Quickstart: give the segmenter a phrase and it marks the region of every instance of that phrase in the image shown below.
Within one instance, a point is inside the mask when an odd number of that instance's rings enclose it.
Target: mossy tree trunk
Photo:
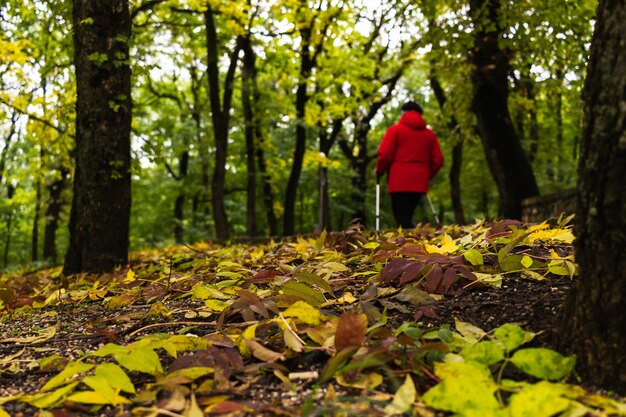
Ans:
[[[105,2],[86,0],[75,0],[73,8],[74,56],[77,88],[74,193],[70,217],[70,243],[63,270],[65,274],[110,271],[120,264],[126,263],[128,258],[130,209],[131,205],[130,140],[131,118],[131,73],[129,63],[129,42],[131,34],[131,25],[128,0],[112,0]]]

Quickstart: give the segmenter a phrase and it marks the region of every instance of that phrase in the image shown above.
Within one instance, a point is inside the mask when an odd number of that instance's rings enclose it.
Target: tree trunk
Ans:
[[[118,265],[127,263],[128,257],[130,209],[131,205],[130,142],[131,120],[131,71],[128,63],[131,28],[128,0],[111,0],[107,2],[84,0],[75,0],[73,4],[74,58],[77,88],[74,193],[70,218],[70,240],[63,270],[64,274],[111,271]]]
[[[457,135],[453,140],[452,162],[449,173],[450,191],[451,200],[456,224],[465,224],[466,222],[463,209],[460,178],[462,165],[463,143],[458,132],[460,128],[456,119],[452,117],[448,124],[448,131]],[[444,111],[444,107],[447,100],[446,95],[433,69],[431,70],[430,84],[442,112]]]
[[[248,236],[256,236],[257,232],[256,213],[256,168],[255,159],[256,151],[255,136],[257,120],[255,118],[252,101],[253,87],[256,77],[256,69],[255,56],[251,44],[249,33],[243,40],[242,47],[244,54],[242,69],[242,82],[241,86],[242,104],[244,116],[246,151],[247,174],[246,224]]]
[[[36,185],[35,183],[36,193],[35,208],[33,217],[33,221],[31,237],[31,261],[35,262],[39,260],[39,226],[41,214],[41,210],[42,190],[41,181],[38,174],[36,174]]]
[[[177,179],[180,184],[180,189],[174,203],[174,221],[175,219],[174,232],[175,242],[178,244],[184,244],[184,221],[185,217],[184,212],[184,207],[187,197],[186,185],[187,186],[186,180],[189,172],[189,161],[190,155],[188,149],[189,148],[188,143],[184,143],[187,149],[182,152],[181,153],[179,159],[179,166]]]
[[[556,187],[560,186],[563,182],[563,170],[564,150],[563,146],[564,138],[563,115],[563,92],[564,74],[563,70],[559,68],[556,72],[557,85],[555,110],[556,126],[557,130],[556,135],[556,152],[555,173]]]
[[[325,230],[329,231],[332,230],[331,220],[328,172],[328,167],[320,163],[318,170],[319,198],[318,217],[318,227],[319,231]],[[332,148],[343,129],[343,117],[332,121],[330,133],[322,125],[318,126],[320,130],[319,139],[319,151],[327,158]]]
[[[533,171],[513,126],[508,107],[508,82],[509,64],[507,54],[500,48],[499,41],[503,30],[500,23],[500,0],[470,0],[470,10],[474,23],[475,42],[471,57],[474,68],[472,75],[473,91],[472,107],[477,119],[477,125],[490,170],[498,189],[503,217],[521,219],[521,201],[526,198],[538,195],[538,188]]]
[[[318,168],[319,199],[318,216],[318,231],[322,231],[324,230],[328,231],[332,230],[331,225],[331,219],[329,195],[328,170],[328,167],[320,164]]]
[[[304,157],[306,149],[306,134],[305,117],[306,107],[309,97],[307,93],[307,85],[313,66],[309,49],[311,30],[309,27],[301,30],[302,37],[300,51],[300,70],[297,90],[296,91],[296,142],[294,150],[292,167],[286,188],[285,201],[283,224],[283,236],[293,235],[295,231],[295,206],[299,181],[302,170]]]
[[[274,209],[274,191],[272,186],[271,177],[268,171],[263,148],[266,140],[260,125],[258,123],[256,127],[257,131],[256,135],[259,140],[259,146],[256,147],[256,158],[260,176],[261,176],[263,191],[263,202],[265,207],[269,231],[271,236],[278,236],[278,221]]]
[[[5,246],[3,256],[4,267],[6,268],[8,266],[10,249],[12,234],[13,212],[13,208],[10,207],[8,215],[6,221],[6,227],[7,231],[5,239]],[[15,189],[13,185],[9,183],[7,186],[7,200],[10,200],[14,197]]]
[[[62,194],[66,186],[66,181],[69,174],[68,170],[64,168],[58,169],[60,177],[54,180],[47,186],[49,195],[45,216],[44,242],[43,249],[43,259],[51,261],[56,264],[58,255],[56,244],[56,235],[63,205]]]
[[[223,98],[220,98],[219,59],[219,43],[213,10],[209,7],[204,14],[205,20],[207,48],[207,68],[209,87],[209,93],[215,145],[215,163],[211,188],[211,200],[217,240],[223,241],[227,240],[230,234],[227,214],[225,208],[225,194],[226,163],[228,152],[228,142],[230,115],[234,77],[241,45],[241,39],[239,38],[230,58],[229,68],[224,80]]]
[[[626,243],[626,188],[623,183],[626,176],[626,138],[624,134],[626,115],[626,79],[624,75],[626,71],[626,3],[607,0],[600,0],[584,92],[585,106],[585,117],[578,175],[578,201],[576,213],[576,256],[580,269],[580,276],[569,295],[562,315],[561,336],[562,348],[577,355],[579,374],[589,383],[626,395],[626,356],[623,351],[626,338],[626,257],[622,254]]]

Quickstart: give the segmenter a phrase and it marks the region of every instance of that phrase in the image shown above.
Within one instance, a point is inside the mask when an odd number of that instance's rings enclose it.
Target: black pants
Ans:
[[[415,227],[415,223],[413,221],[413,215],[416,208],[419,204],[424,193],[406,192],[396,192],[394,193],[390,193],[393,214],[398,225],[405,229],[411,229]]]

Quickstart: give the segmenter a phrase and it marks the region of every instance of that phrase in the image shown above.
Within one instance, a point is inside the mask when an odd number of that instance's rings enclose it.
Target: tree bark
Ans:
[[[533,171],[514,128],[508,107],[508,84],[509,62],[505,51],[501,49],[499,42],[503,29],[500,22],[500,0],[470,0],[470,11],[474,24],[475,44],[470,56],[474,67],[472,75],[473,91],[472,108],[476,116],[478,129],[491,173],[496,183],[500,199],[501,210],[504,217],[515,219],[521,219],[521,201],[525,198],[536,196],[539,192]]]
[[[456,140],[453,139],[452,161],[448,177],[450,184],[450,193],[453,210],[455,218],[455,223],[460,224],[465,224],[466,222],[463,209],[460,179],[461,175],[463,148],[463,143],[458,132],[460,128],[456,119],[452,117],[448,124],[448,131],[457,135]],[[431,69],[430,83],[442,113],[447,100],[446,95],[433,69]]]
[[[626,338],[626,257],[622,254],[626,243],[626,188],[623,183],[626,173],[626,105],[626,48],[626,3],[621,1],[600,0],[584,91],[585,113],[581,154],[578,170],[578,196],[576,214],[576,256],[580,269],[580,276],[569,295],[562,315],[561,336],[562,348],[576,354],[579,373],[589,383],[626,395],[626,356],[623,351]]]
[[[42,190],[41,180],[39,179],[39,175],[35,175],[37,176],[35,185],[36,191],[35,208],[33,218],[33,222],[31,236],[31,261],[35,262],[39,260],[39,225],[41,216]]]
[[[252,104],[253,100],[252,96],[256,77],[256,58],[252,49],[250,36],[249,34],[242,39],[242,48],[244,55],[242,69],[242,82],[241,87],[242,105],[244,116],[246,151],[247,175],[246,223],[247,232],[248,236],[255,237],[257,233],[256,210],[256,165],[255,161],[256,149],[256,144],[255,135],[257,122]]]
[[[106,2],[75,0],[73,4],[74,56],[77,88],[74,193],[70,218],[70,240],[63,270],[64,274],[111,271],[118,265],[128,263],[129,225],[131,201],[130,146],[131,116],[131,73],[128,61],[131,30],[128,0],[113,0]]]
[[[219,42],[214,17],[214,12],[209,6],[204,14],[206,31],[207,53],[207,68],[209,88],[209,95],[215,145],[215,163],[211,187],[211,200],[217,240],[224,241],[229,238],[229,225],[224,203],[226,194],[225,189],[226,163],[228,152],[228,141],[230,117],[234,78],[242,39],[238,38],[235,48],[232,52],[228,69],[224,81],[223,97],[220,97],[219,60]]]
[[[67,178],[70,172],[65,168],[59,168],[57,172],[61,175],[54,180],[47,186],[49,195],[45,216],[44,240],[43,249],[43,259],[51,261],[56,264],[58,256],[56,242],[56,234],[63,205],[62,194],[66,186]]]
[[[186,149],[181,152],[179,159],[179,172],[176,179],[180,182],[181,189],[179,191],[174,204],[174,221],[175,219],[174,232],[175,240],[177,244],[184,244],[184,207],[187,196],[186,185],[187,187],[186,181],[189,171],[189,162],[190,156],[187,143],[185,143]]]
[[[293,235],[295,231],[295,206],[299,181],[302,170],[304,157],[306,149],[306,140],[307,132],[305,124],[305,119],[306,107],[309,97],[307,93],[307,85],[314,63],[311,56],[310,47],[310,41],[312,34],[311,28],[302,28],[301,33],[300,60],[300,67],[298,85],[296,92],[296,142],[294,150],[292,167],[286,188],[285,201],[283,224],[283,236]]]

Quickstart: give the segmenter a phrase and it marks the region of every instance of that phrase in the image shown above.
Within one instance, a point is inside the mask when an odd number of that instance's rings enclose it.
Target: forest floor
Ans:
[[[456,411],[457,415],[514,415],[521,410],[534,415],[626,415],[626,404],[608,396],[586,391],[577,384],[570,359],[549,350],[550,370],[535,369],[513,351],[529,353],[531,362],[543,362],[547,349],[557,349],[559,316],[565,297],[575,279],[571,235],[567,226],[523,228],[502,223],[434,231],[429,226],[412,232],[373,234],[354,229],[341,233],[255,245],[241,244],[223,247],[208,244],[134,253],[131,265],[110,274],[63,277],[57,268],[2,277],[0,291],[4,312],[0,319],[0,416],[24,417],[127,416],[376,416],[399,415],[434,416]],[[467,397],[451,388],[452,400],[433,388],[454,380],[441,362],[471,361],[482,375]],[[460,385],[477,376],[465,375],[456,380]],[[533,394],[533,387],[541,387],[542,395]]]

